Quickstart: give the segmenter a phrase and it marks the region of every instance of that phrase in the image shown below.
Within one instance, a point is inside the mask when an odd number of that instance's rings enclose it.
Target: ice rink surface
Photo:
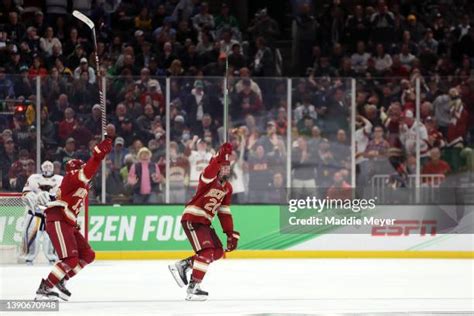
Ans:
[[[362,259],[327,259],[269,260],[223,260],[212,264],[202,286],[210,295],[208,302],[185,302],[185,288],[179,288],[166,267],[172,261],[98,261],[82,270],[76,278],[69,281],[68,286],[72,293],[70,302],[60,304],[60,313],[0,313],[4,315],[197,315],[263,315],[280,314],[308,315],[363,314],[386,313],[390,315],[432,315],[444,315],[449,314],[474,315],[474,260]],[[45,265],[26,266],[20,265],[2,265],[1,270],[0,299],[32,299],[41,279],[49,273],[51,266]]]

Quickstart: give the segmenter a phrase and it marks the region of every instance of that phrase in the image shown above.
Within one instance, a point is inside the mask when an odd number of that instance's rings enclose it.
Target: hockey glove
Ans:
[[[30,191],[23,195],[22,198],[23,201],[28,208],[30,210],[34,212],[36,206],[37,200],[37,195],[33,192]]]
[[[103,141],[96,146],[94,148],[94,155],[101,160],[112,150],[112,139],[110,138],[105,138]]]
[[[232,152],[233,148],[231,143],[225,142],[227,143],[222,144],[220,148],[218,153],[217,160],[220,164],[221,163],[229,159],[229,156]]]
[[[227,233],[227,245],[226,252],[230,252],[236,249],[237,248],[239,237],[240,239],[240,235],[238,232],[234,231],[231,231],[233,232]]]
[[[50,202],[51,199],[49,193],[45,191],[41,191],[37,196],[37,202],[38,206],[42,206],[46,207],[48,202]]]

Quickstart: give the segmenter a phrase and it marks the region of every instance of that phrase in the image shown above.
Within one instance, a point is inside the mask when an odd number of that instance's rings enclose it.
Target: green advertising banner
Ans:
[[[98,251],[127,251],[190,250],[190,246],[180,224],[183,205],[90,205],[89,210],[89,227],[88,238],[93,248]],[[235,230],[240,231],[239,249],[255,250],[272,249],[283,249],[316,236],[303,234],[295,235],[280,235],[280,209],[278,205],[236,205],[231,208],[233,213]],[[14,207],[0,207],[0,245],[18,245],[21,239],[24,215],[24,206]],[[213,225],[225,245],[226,238],[222,232],[217,216],[213,221]],[[79,221],[82,225],[82,217]]]
[[[180,222],[183,205],[125,205],[123,206],[89,206],[89,240],[94,249],[98,251],[140,251],[177,250],[189,250],[190,246]],[[239,249],[283,249],[297,242],[315,236],[309,235],[284,236],[280,234],[279,205],[249,205],[241,206],[232,206],[235,230],[239,231],[241,235],[239,243]],[[222,232],[217,216],[212,223],[224,244],[226,239]]]

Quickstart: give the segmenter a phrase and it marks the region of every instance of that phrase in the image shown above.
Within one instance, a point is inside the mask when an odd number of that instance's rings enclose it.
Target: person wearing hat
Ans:
[[[96,77],[95,72],[93,68],[89,66],[87,58],[83,57],[80,60],[80,64],[74,71],[74,77],[76,80],[80,79],[80,76],[82,72],[84,72],[88,73],[89,83],[93,85],[96,81]]]
[[[129,116],[125,116],[120,122],[120,125],[118,129],[117,134],[121,136],[124,139],[125,143],[125,147],[127,147],[131,146],[135,139],[139,139],[138,135],[134,129],[134,125],[131,118]]]
[[[112,162],[113,165],[117,170],[121,168],[125,162],[125,157],[128,153],[128,149],[124,147],[125,143],[125,142],[124,138],[120,137],[116,137],[114,142],[114,146],[110,154],[109,153],[109,158]]]
[[[23,64],[24,65],[21,65],[19,69],[20,73],[20,77],[17,81],[15,85],[15,89],[16,95],[29,96],[33,94],[35,89],[35,85],[33,81],[29,79],[29,70],[28,66]]]
[[[406,30],[410,32],[411,38],[414,42],[419,42],[422,40],[423,36],[425,33],[425,29],[423,25],[417,21],[417,17],[413,14],[409,14],[407,18],[407,23]]]
[[[32,24],[37,30],[39,36],[44,36],[47,31],[47,25],[44,21],[44,15],[42,11],[41,10],[37,10],[39,11],[36,11],[34,17],[34,21]]]
[[[95,104],[92,108],[91,111],[91,115],[86,118],[84,125],[93,135],[100,135],[101,133],[101,123],[102,113],[101,108],[99,104]]]
[[[147,147],[141,147],[137,154],[137,161],[131,168],[128,175],[128,183],[133,189],[133,204],[150,204],[157,203],[161,200],[159,195],[160,189],[161,175],[159,167],[157,163],[151,161],[152,153]]]

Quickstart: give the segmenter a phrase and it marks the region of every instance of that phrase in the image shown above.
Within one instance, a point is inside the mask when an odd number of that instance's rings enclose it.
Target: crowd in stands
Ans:
[[[63,173],[64,163],[72,158],[89,159],[91,149],[100,140],[102,111],[99,104],[98,81],[105,80],[107,103],[107,133],[115,137],[114,148],[106,163],[107,202],[164,203],[165,183],[169,183],[170,202],[183,203],[193,194],[200,172],[227,132],[234,146],[232,173],[235,201],[239,203],[278,203],[284,188],[290,185],[304,194],[335,192],[334,188],[349,188],[351,181],[351,78],[356,78],[356,154],[357,186],[368,186],[374,174],[387,174],[395,186],[405,186],[416,165],[416,133],[419,131],[422,174],[450,174],[474,167],[472,148],[474,141],[474,31],[470,19],[473,7],[469,1],[457,1],[450,7],[447,1],[428,1],[430,6],[421,6],[412,1],[323,1],[326,6],[320,8],[308,1],[291,1],[295,6],[291,38],[293,42],[293,68],[298,78],[292,78],[292,90],[288,91],[287,78],[275,77],[275,46],[283,31],[266,9],[258,11],[249,25],[242,26],[227,2],[212,7],[203,1],[170,0],[162,1],[123,1],[113,13],[87,1],[72,1],[72,6],[90,15],[98,26],[98,53],[101,65],[98,77],[89,29],[66,13],[71,9],[47,4],[37,10],[23,10],[11,0],[0,3],[0,70],[1,190],[21,191],[28,175],[36,171],[36,101],[40,94],[41,160],[53,160],[57,173]],[[98,201],[102,187],[99,173],[92,186],[91,201]],[[229,117],[224,117],[224,74],[228,80]],[[166,117],[170,120],[169,168],[166,168]],[[416,80],[420,83],[420,113],[416,113]],[[287,159],[291,159],[291,184],[287,182]],[[223,130],[224,118],[229,120],[229,130]],[[291,96],[291,113],[287,112],[289,92]],[[287,143],[287,133],[291,133],[291,141]],[[166,99],[171,102],[167,113]]]

